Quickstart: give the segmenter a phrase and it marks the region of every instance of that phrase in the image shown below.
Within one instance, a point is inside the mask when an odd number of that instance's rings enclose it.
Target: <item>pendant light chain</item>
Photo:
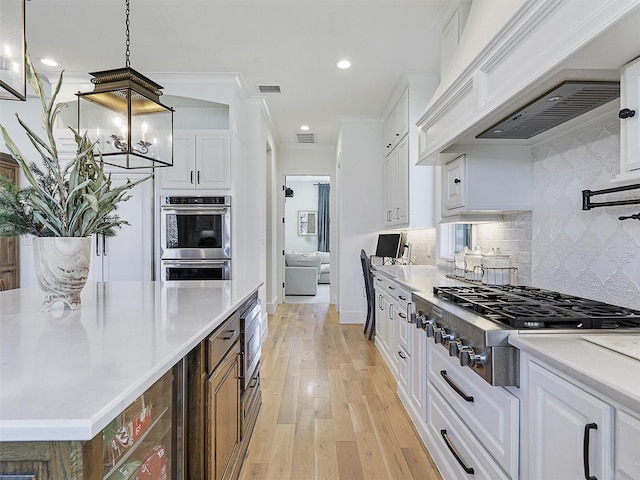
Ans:
[[[129,18],[130,14],[130,1],[126,0],[126,67],[129,68],[130,66],[130,22]]]

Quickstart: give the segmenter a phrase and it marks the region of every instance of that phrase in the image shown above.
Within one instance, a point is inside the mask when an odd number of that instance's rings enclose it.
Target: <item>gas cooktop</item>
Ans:
[[[597,329],[640,328],[640,311],[552,291],[526,286],[450,286],[433,288],[435,294],[479,315],[494,321],[506,324],[517,329],[534,329],[547,328],[570,329]]]

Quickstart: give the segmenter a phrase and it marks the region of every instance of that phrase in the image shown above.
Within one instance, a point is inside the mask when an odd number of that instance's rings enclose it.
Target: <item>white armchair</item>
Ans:
[[[313,253],[306,254],[287,252],[285,255],[285,295],[317,295],[317,286],[320,276],[321,260],[319,256]]]

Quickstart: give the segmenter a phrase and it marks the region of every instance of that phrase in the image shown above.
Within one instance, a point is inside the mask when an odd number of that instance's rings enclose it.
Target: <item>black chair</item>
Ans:
[[[364,330],[365,336],[369,329],[369,340],[372,340],[375,334],[375,302],[373,282],[373,278],[370,266],[370,260],[365,251],[361,250],[360,256],[363,273],[365,288],[367,303],[367,315]]]

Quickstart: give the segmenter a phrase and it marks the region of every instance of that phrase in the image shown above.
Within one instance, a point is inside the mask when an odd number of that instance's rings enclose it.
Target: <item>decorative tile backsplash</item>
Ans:
[[[640,222],[633,220],[620,221],[617,217],[640,212],[640,205],[621,207],[604,207],[582,211],[582,189],[599,190],[613,187],[611,180],[619,171],[619,121],[614,112],[533,149],[535,200],[532,222],[532,284],[602,301],[640,309]],[[638,192],[623,192],[610,195],[610,199],[638,198]],[[595,202],[607,201],[607,195],[594,197]]]

